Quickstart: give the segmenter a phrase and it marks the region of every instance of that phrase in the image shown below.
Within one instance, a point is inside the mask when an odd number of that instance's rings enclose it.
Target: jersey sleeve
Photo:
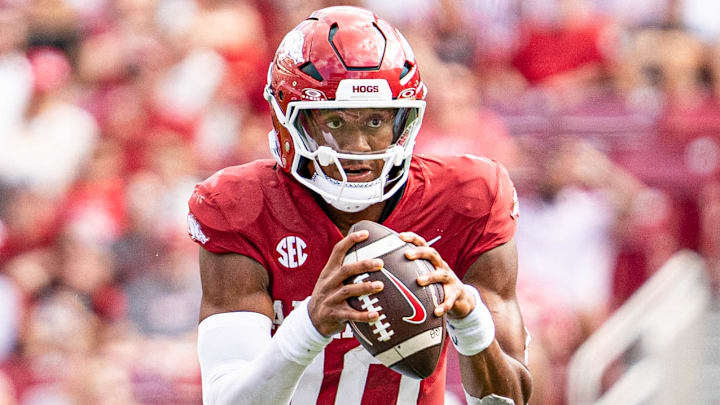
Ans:
[[[501,245],[511,240],[515,232],[519,215],[519,209],[516,190],[505,167],[501,163],[496,163],[494,181],[488,181],[488,187],[495,188],[491,192],[492,199],[488,213],[482,220],[477,221],[471,232],[467,246],[472,247],[465,254],[459,265],[459,269],[468,269],[482,253]]]
[[[219,254],[234,253],[244,255],[254,259],[265,266],[263,255],[257,243],[248,236],[245,231],[249,226],[245,229],[239,229],[231,224],[223,209],[225,196],[210,187],[205,183],[200,183],[195,186],[194,191],[188,203],[189,207],[188,222],[188,233],[191,239],[210,252]]]

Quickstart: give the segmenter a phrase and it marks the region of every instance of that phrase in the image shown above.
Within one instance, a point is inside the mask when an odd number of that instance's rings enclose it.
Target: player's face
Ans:
[[[303,120],[303,124],[313,143],[319,146],[328,146],[338,152],[357,154],[382,152],[391,146],[393,139],[393,124],[398,109],[365,108],[367,109],[331,109],[307,110]],[[369,182],[379,177],[384,163],[384,160],[349,160],[341,159],[340,162],[350,182]],[[325,174],[338,180],[343,180],[335,164],[323,167]]]

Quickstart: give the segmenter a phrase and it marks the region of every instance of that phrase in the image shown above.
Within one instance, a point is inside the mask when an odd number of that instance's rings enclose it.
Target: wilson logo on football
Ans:
[[[417,297],[394,275],[383,268],[381,270],[401,293],[412,309],[413,313],[409,316],[403,317],[403,320],[409,323],[418,324],[425,322],[427,315],[425,308]]]
[[[307,245],[304,240],[297,236],[287,236],[280,240],[276,246],[276,250],[280,256],[276,258],[280,264],[287,268],[295,269],[301,266],[306,262],[308,255],[305,251]]]

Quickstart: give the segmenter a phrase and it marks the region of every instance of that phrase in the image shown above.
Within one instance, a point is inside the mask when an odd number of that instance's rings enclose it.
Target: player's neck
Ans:
[[[381,218],[387,201],[385,201],[372,205],[364,210],[358,212],[352,213],[342,211],[322,201],[321,206],[332,222],[336,225],[343,235],[347,235],[348,230],[353,224],[362,220],[369,220],[377,223]]]

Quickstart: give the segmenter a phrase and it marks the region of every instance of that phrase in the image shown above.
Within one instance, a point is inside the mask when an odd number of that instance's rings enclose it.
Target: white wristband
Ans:
[[[308,311],[308,303],[311,297],[308,297],[297,306],[285,319],[273,338],[276,339],[280,351],[285,358],[301,365],[308,365],[331,341],[333,337],[325,337],[319,333],[312,323]]]
[[[448,328],[448,332],[454,345],[459,353],[466,356],[471,356],[481,352],[488,348],[493,341],[495,336],[495,328],[493,320],[489,310],[482,301],[477,289],[472,286],[465,284],[464,286],[467,292],[475,297],[475,309],[462,319],[447,319]]]

